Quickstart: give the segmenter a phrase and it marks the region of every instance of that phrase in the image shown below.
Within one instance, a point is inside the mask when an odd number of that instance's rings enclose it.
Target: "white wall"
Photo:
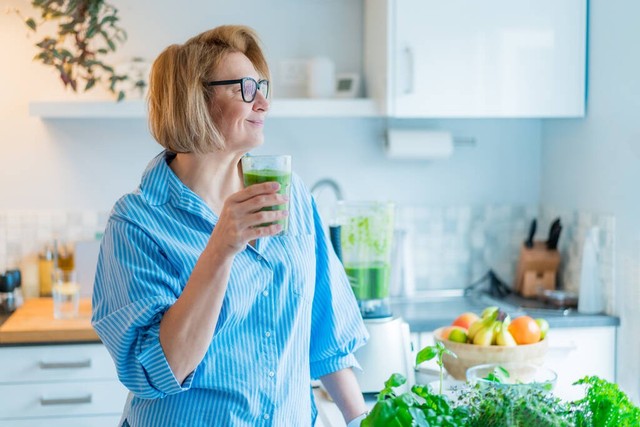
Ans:
[[[385,121],[381,119],[272,119],[266,126],[267,144],[263,150],[292,153],[297,170],[309,185],[319,178],[329,176],[338,179],[348,198],[373,198],[442,206],[492,203],[536,205],[539,194],[540,120],[464,120],[413,122],[407,125],[452,129],[456,136],[476,137],[476,146],[459,148],[451,159],[432,163],[391,161],[384,158],[382,149]],[[75,95],[64,91],[54,72],[31,60],[37,50],[32,46],[37,38],[30,34],[15,14],[0,15],[0,49],[3,53],[3,64],[0,68],[0,142],[5,161],[0,169],[0,208],[19,209],[87,209],[108,210],[119,195],[134,188],[145,165],[160,147],[149,137],[145,120],[43,120],[28,116],[28,103],[33,100],[105,98],[104,92]],[[153,58],[168,44],[181,42],[203,30],[224,23],[241,23],[254,26],[261,35],[270,59],[277,94],[297,89],[278,82],[279,64],[281,59],[329,55],[335,62],[337,71],[362,71],[362,1],[287,0],[231,2],[201,0],[189,2],[189,7],[176,7],[178,3],[166,0],[131,2],[119,0],[111,2],[119,7],[122,23],[129,35],[128,41],[114,56],[114,62],[133,56]],[[9,6],[29,12],[29,0],[8,0]]]
[[[622,387],[638,401],[640,396],[640,315],[638,311],[640,304],[640,194],[638,190],[640,182],[640,60],[638,44],[640,40],[640,27],[637,20],[640,15],[640,3],[633,0],[624,0],[615,2],[590,2],[588,113],[585,120],[543,121],[542,183],[541,200],[543,204],[614,215],[616,219],[615,247],[616,251],[615,310],[622,320],[618,336],[619,348],[618,380]]]

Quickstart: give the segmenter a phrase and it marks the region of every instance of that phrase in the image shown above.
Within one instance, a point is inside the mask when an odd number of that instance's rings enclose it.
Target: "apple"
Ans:
[[[457,317],[451,324],[453,326],[459,326],[469,330],[470,325],[476,321],[480,320],[479,316],[472,312],[465,312]]]
[[[541,336],[540,340],[544,339],[549,329],[549,325],[547,320],[543,318],[536,318],[535,321],[538,325],[540,328],[541,332]]]

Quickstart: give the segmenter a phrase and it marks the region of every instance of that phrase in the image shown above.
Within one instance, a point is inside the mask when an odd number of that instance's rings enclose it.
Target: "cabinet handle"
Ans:
[[[59,369],[82,368],[91,368],[91,359],[85,359],[87,360],[64,362],[46,362],[40,361],[39,364],[40,369]]]
[[[63,405],[86,404],[92,402],[92,394],[87,395],[78,397],[60,398],[47,398],[41,397],[40,402],[41,406]]]
[[[409,94],[413,93],[414,89],[414,55],[410,46],[405,47],[405,52],[407,60],[407,85],[405,90],[405,94]]]

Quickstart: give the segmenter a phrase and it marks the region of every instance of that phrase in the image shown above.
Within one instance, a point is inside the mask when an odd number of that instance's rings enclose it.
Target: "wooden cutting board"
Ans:
[[[36,298],[28,300],[9,317],[0,327],[0,344],[26,344],[49,343],[90,342],[100,342],[99,338],[90,323],[91,313],[91,300],[87,298],[80,299],[78,318],[70,319],[53,319],[53,302],[51,298]]]

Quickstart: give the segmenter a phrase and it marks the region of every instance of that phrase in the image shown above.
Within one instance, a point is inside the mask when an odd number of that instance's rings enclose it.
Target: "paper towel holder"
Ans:
[[[388,129],[386,135],[384,150],[388,158],[395,159],[420,160],[427,160],[444,159],[450,157],[453,153],[454,146],[471,145],[475,145],[475,138],[471,137],[453,137],[450,132],[439,130],[413,129]]]

